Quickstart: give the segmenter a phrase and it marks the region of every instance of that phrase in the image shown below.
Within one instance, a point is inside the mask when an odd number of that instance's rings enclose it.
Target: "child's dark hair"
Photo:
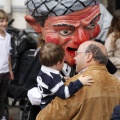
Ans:
[[[0,19],[6,19],[8,22],[8,16],[6,12],[4,10],[0,9]]]
[[[40,60],[41,64],[46,66],[49,67],[54,65],[58,63],[59,61],[62,62],[64,58],[65,54],[65,52],[63,48],[62,47],[62,46],[51,43],[48,43],[44,45],[40,50]]]

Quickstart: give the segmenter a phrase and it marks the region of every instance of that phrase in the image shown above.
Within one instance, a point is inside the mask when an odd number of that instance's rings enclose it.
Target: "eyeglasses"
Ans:
[[[89,53],[87,52],[75,51],[75,56],[76,56],[80,53]]]

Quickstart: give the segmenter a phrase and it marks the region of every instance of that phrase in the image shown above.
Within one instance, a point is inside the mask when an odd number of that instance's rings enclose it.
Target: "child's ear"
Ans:
[[[60,62],[61,61],[57,62],[56,66],[58,66],[62,63]]]
[[[42,30],[40,24],[37,22],[36,21],[32,16],[28,15],[27,16],[26,14],[25,19],[27,22],[37,33],[41,33]]]

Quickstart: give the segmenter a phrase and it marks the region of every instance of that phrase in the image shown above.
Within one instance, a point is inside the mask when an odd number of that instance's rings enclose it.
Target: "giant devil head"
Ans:
[[[99,21],[100,15],[99,0],[28,0],[24,3],[27,7],[31,16],[26,16],[25,18],[28,23],[39,33],[42,33],[43,39],[47,42],[51,42],[53,43],[62,45],[62,46],[65,50],[65,61],[72,66],[73,65],[75,64],[74,57],[75,56],[75,52],[80,44],[85,41],[89,40],[96,37],[99,33],[100,32],[100,28],[97,22]]]

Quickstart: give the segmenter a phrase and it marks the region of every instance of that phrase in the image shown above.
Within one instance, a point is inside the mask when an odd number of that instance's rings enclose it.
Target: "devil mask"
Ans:
[[[100,30],[98,23],[97,23],[100,17],[100,11],[99,4],[99,0],[27,0],[26,3],[25,3],[29,11],[31,16],[25,16],[26,20],[37,32],[42,33],[43,39],[47,42],[51,42],[53,43],[62,45],[62,46],[65,50],[65,61],[71,66],[75,64],[74,58],[75,54],[75,52],[81,43],[85,41],[90,40],[94,38],[99,34]]]

